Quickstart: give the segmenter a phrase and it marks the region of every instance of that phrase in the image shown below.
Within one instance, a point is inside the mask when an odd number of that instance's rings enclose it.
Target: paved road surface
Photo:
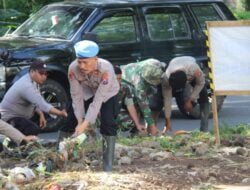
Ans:
[[[229,125],[235,125],[243,123],[250,123],[250,96],[229,96],[225,101],[222,109],[220,113],[219,114],[219,119],[220,125],[226,124]],[[173,131],[182,129],[184,130],[191,131],[196,129],[197,131],[199,128],[199,124],[200,120],[190,119],[188,119],[185,117],[178,111],[176,106],[175,105],[173,109],[172,120],[172,125]],[[38,136],[41,138],[50,141],[55,141],[57,137],[57,132],[52,132],[54,133],[44,133]],[[163,128],[164,123],[164,119],[160,118],[158,125],[158,128],[162,130]],[[213,121],[211,118],[209,121],[209,129],[212,129]]]
[[[250,123],[250,96],[229,96],[231,97],[227,97],[225,101],[222,109],[220,113],[219,114],[219,119],[220,125],[226,124],[229,125],[235,125],[243,123]],[[188,119],[184,116],[178,111],[176,106],[174,106],[173,110],[172,119],[172,123],[173,131],[182,129],[187,131],[198,130],[199,126],[200,120],[190,119]],[[57,135],[57,133],[45,133],[40,135],[41,138],[49,139],[51,140],[56,139]],[[159,120],[158,127],[159,129],[163,129],[164,121],[163,117]],[[213,120],[209,118],[209,129],[212,129],[213,124]]]

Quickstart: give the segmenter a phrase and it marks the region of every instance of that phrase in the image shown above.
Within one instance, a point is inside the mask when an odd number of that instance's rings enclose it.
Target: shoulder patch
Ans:
[[[202,76],[202,72],[198,69],[197,70],[196,69],[194,73],[195,77],[201,77]]]
[[[76,79],[75,78],[75,74],[71,69],[68,74],[69,81],[70,80]]]
[[[105,72],[102,74],[101,81],[103,85],[107,85],[108,84],[109,76],[107,72]]]

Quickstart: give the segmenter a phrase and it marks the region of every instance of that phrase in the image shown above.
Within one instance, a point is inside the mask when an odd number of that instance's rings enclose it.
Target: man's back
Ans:
[[[26,99],[24,95],[28,92],[33,85],[36,85],[36,83],[32,82],[30,77],[29,74],[27,74],[13,84],[4,97],[0,105],[1,112],[2,116],[2,119],[6,121],[11,118],[14,117],[21,117],[28,118],[32,117],[33,114],[35,109],[35,105],[31,103],[28,99]],[[37,88],[37,93],[39,93],[39,91]]]

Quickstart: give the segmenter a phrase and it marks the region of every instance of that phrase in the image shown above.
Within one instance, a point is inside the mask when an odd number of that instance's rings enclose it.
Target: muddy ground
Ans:
[[[28,166],[35,172],[36,176],[33,180],[20,183],[10,180],[10,183],[20,189],[29,190],[39,189],[44,190],[58,189],[71,190],[81,189],[102,190],[127,190],[169,190],[187,190],[191,189],[208,190],[217,189],[250,190],[250,138],[245,138],[241,143],[235,144],[240,146],[236,146],[231,142],[225,142],[218,148],[206,142],[195,142],[185,144],[177,150],[171,151],[168,149],[163,149],[158,143],[154,142],[141,143],[133,146],[117,145],[115,165],[112,173],[108,173],[102,172],[101,151],[90,151],[69,160],[57,163],[54,163],[52,173],[41,173],[37,172],[34,166],[34,160],[20,159],[13,157],[1,156],[0,167],[7,170],[16,167],[23,167]],[[183,139],[179,141],[183,142]]]

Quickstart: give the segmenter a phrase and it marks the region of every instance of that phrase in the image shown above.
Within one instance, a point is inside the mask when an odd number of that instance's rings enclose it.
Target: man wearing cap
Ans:
[[[149,134],[154,135],[158,134],[158,130],[152,117],[152,113],[150,108],[149,105],[149,96],[157,92],[156,87],[158,85],[161,83],[161,75],[163,74],[162,67],[162,63],[159,61],[155,59],[148,59],[143,61],[126,65],[122,67],[122,79],[133,86],[135,98],[138,103],[144,119],[146,124],[147,125]]]
[[[119,90],[119,85],[114,72],[112,64],[106,60],[96,57],[99,51],[99,47],[94,41],[84,40],[75,44],[74,48],[76,55],[76,60],[71,63],[69,67],[68,75],[70,86],[70,91],[75,115],[78,122],[74,135],[79,135],[87,130],[90,124],[94,124],[96,120],[98,113],[100,113],[101,124],[100,128],[100,132],[103,136],[103,167],[104,171],[111,171],[114,157],[115,137],[117,134],[117,127],[115,123],[115,117],[117,113],[117,105],[116,96]]]
[[[183,107],[187,112],[191,112],[193,108],[193,102],[198,99],[200,106],[201,120],[200,127],[200,131],[208,131],[209,104],[208,99],[207,91],[205,83],[205,76],[199,66],[196,62],[195,58],[188,56],[181,57],[177,57],[171,60],[163,76],[162,83],[162,89],[164,100],[165,119],[166,119],[165,123],[165,127],[163,132],[166,132],[171,129],[171,119],[170,121],[171,113],[171,104],[173,96],[183,101]],[[184,91],[187,86],[188,82],[192,87],[193,85],[193,90],[190,96],[184,101]]]
[[[29,72],[23,76],[17,81],[12,85],[5,95],[0,105],[1,116],[4,121],[6,121],[23,133],[25,135],[37,135],[41,132],[41,128],[46,127],[46,121],[43,112],[60,116],[67,117],[67,113],[63,110],[63,111],[59,110],[48,103],[43,98],[40,93],[39,85],[41,85],[46,81],[47,77],[47,68],[46,64],[40,61],[35,61],[30,64]],[[31,120],[35,112],[39,115],[39,126]]]

